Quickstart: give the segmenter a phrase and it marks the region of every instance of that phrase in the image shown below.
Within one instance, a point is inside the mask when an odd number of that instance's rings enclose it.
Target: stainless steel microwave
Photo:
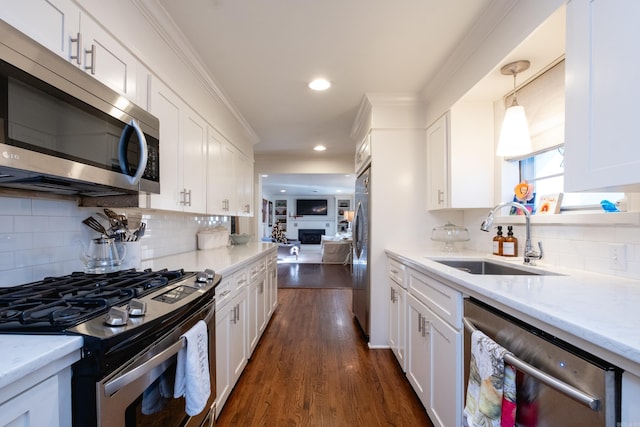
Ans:
[[[101,83],[91,76],[37,43],[0,19],[0,124],[2,128],[0,135],[0,186],[24,190],[35,190],[67,195],[92,196],[107,196],[133,194],[140,192],[160,193],[159,130],[158,119]]]

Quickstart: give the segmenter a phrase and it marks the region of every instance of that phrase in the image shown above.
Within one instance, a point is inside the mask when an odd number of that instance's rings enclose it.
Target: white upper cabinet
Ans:
[[[459,102],[448,112],[427,128],[426,146],[427,182],[427,210],[479,208],[491,207],[494,203],[493,190],[494,141],[493,130],[493,108],[491,102]]]
[[[207,214],[249,216],[253,215],[253,166],[252,161],[224,139],[215,129],[208,127],[208,170],[207,197]]]
[[[566,73],[565,174],[565,191],[607,190],[612,191],[640,191],[640,145],[637,140],[637,101],[640,97],[640,84],[635,73],[640,67],[640,53],[637,47],[637,40],[640,35],[638,20],[640,13],[640,2],[633,0],[606,1],[602,0],[571,0],[567,6]]]
[[[35,1],[13,0],[4,0],[2,4],[1,16],[4,21],[16,28],[61,57],[70,60],[72,50],[74,56],[78,51],[79,45],[71,40],[76,38],[80,28],[80,11],[76,5],[69,0],[39,0]]]
[[[133,55],[101,26],[70,0],[7,0],[3,2],[1,15],[4,20],[42,45],[80,68],[93,75],[96,79],[130,100],[137,103],[136,94],[136,73],[137,61]]]
[[[253,216],[253,165],[250,159],[243,155],[238,153],[236,166],[236,170],[239,208],[238,211],[238,215],[243,216]]]
[[[150,92],[149,107],[151,113],[158,117],[162,125],[160,129],[160,157],[161,191],[159,195],[151,195],[151,208],[200,213],[206,213],[206,169],[207,163],[206,148],[206,122],[189,107],[172,91],[158,79],[153,79]]]

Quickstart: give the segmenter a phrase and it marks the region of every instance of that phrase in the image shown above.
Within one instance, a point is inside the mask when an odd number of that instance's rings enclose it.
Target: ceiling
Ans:
[[[192,0],[186,1],[158,0],[188,41],[215,82],[256,134],[259,142],[254,145],[254,155],[318,156],[343,155],[353,157],[356,143],[349,137],[360,103],[365,93],[420,93],[484,13],[501,0],[345,0]],[[325,178],[332,179],[322,191],[327,191],[345,177],[319,174],[293,177],[293,182],[285,183],[292,191],[300,186],[319,187]],[[326,92],[312,92],[306,84],[315,77],[325,77],[333,83]],[[311,150],[317,144],[324,144],[328,149],[320,154]],[[277,188],[276,175],[263,182],[272,182]],[[507,79],[503,81],[507,88],[511,82]]]
[[[270,196],[282,195],[293,196],[306,196],[310,195],[329,196],[344,194],[345,195],[353,195],[355,188],[355,174],[346,175],[344,174],[268,174],[270,175],[261,177],[262,189],[263,193]]]

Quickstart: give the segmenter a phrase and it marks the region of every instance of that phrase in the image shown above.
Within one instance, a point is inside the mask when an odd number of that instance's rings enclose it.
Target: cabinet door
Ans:
[[[428,408],[427,394],[430,386],[429,379],[429,365],[428,361],[429,353],[429,336],[424,329],[425,323],[425,319],[426,307],[412,295],[407,294],[407,305],[406,328],[407,336],[406,375],[414,390],[425,407]]]
[[[637,18],[640,14],[640,2],[632,0],[610,2],[602,0],[573,0],[567,3],[566,60],[565,191],[604,190],[620,191],[625,190],[638,191],[640,187],[640,146],[637,142],[637,100],[640,96],[640,86],[635,72],[640,66],[640,54],[637,48],[637,41],[640,31]]]
[[[230,303],[216,311],[216,394],[216,417],[218,416],[231,391],[232,368],[230,362],[230,354],[232,346],[231,338],[232,336],[232,329],[235,324],[235,308],[234,304]]]
[[[246,157],[238,153],[236,157],[237,160],[236,165],[236,178],[238,194],[238,215],[245,216],[253,216],[253,163]]]
[[[177,95],[157,79],[152,79],[152,87],[149,100],[149,111],[158,118],[161,124],[160,129],[160,153],[161,193],[150,195],[151,208],[173,210],[182,210],[180,191],[182,191],[181,165],[183,161],[180,137],[181,102]]]
[[[232,307],[236,307],[235,320],[232,327],[230,341],[230,363],[232,376],[231,387],[233,387],[240,376],[247,362],[248,354],[247,344],[248,342],[248,334],[247,330],[248,318],[247,289],[245,286],[236,296],[232,301]]]
[[[449,115],[445,114],[427,129],[426,153],[427,159],[427,210],[434,210],[448,208],[448,190],[447,185],[448,181],[447,177],[448,171],[448,155],[447,151],[448,143],[448,119]]]
[[[69,0],[35,0],[30,1],[20,0],[3,0],[0,12],[1,18],[51,51],[68,60],[72,60],[76,65],[80,65],[76,59],[72,59],[71,55],[76,56],[81,49],[77,42],[72,42],[72,38],[76,38],[80,28],[80,9]]]
[[[206,213],[206,188],[207,184],[206,180],[207,154],[206,122],[201,117],[188,107],[185,107],[182,138],[183,163],[182,168],[183,177],[182,202],[185,211],[191,212],[202,213]]]
[[[55,427],[60,425],[60,402],[68,401],[59,395],[59,386],[57,377],[53,376],[24,392],[0,405],[0,426],[16,426],[33,427],[46,426]]]
[[[107,33],[104,28],[87,15],[81,13],[80,20],[80,30],[82,38],[83,52],[82,68],[104,84],[132,101],[136,99],[137,60],[125,47]]]
[[[403,371],[406,371],[405,360],[405,317],[406,291],[396,283],[390,279],[390,325],[389,338],[390,346]]]
[[[276,259],[277,258],[273,257],[268,260],[267,274],[268,280],[268,287],[269,291],[267,296],[267,300],[268,310],[266,317],[268,321],[275,310],[277,306],[278,302],[278,291],[277,270],[277,266]]]
[[[249,333],[249,354],[252,354],[257,344],[266,325],[265,296],[266,275],[262,274],[251,283],[249,287],[249,313],[248,311],[249,323],[248,327]]]
[[[462,379],[462,332],[454,329],[427,308],[425,313],[426,319],[425,325],[429,341],[428,362],[430,374],[427,398],[428,403],[427,410],[434,426],[444,427],[461,425],[463,380]]]

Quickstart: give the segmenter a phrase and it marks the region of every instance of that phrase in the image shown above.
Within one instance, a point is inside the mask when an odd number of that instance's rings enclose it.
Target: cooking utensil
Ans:
[[[142,222],[141,222],[139,227],[138,229],[134,231],[133,236],[134,237],[133,241],[137,241],[144,236],[146,228],[146,223]]]
[[[110,209],[104,207],[104,211],[107,216],[111,219],[116,221],[121,225],[126,228],[128,225],[128,220],[126,216],[126,215],[116,213]]]
[[[100,233],[105,237],[109,234],[108,233],[104,226],[97,220],[93,217],[91,216],[82,221],[82,223],[86,225],[90,228]]]

